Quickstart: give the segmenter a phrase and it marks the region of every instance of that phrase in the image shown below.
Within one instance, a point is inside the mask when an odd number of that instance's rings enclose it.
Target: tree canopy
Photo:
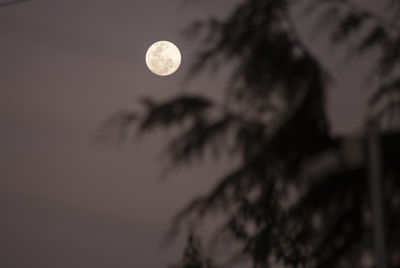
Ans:
[[[222,104],[199,94],[181,94],[165,100],[145,99],[139,111],[121,113],[112,119],[113,127],[124,133],[131,123],[136,124],[138,131],[144,133],[160,128],[175,127],[180,131],[167,145],[171,162],[178,166],[202,159],[206,153],[233,155],[239,159],[239,164],[221,178],[216,178],[218,183],[211,192],[196,198],[175,216],[172,228],[179,228],[187,219],[201,218],[211,212],[218,211],[227,217],[221,230],[241,245],[242,253],[250,257],[253,268],[268,267],[273,263],[280,263],[290,267],[360,267],[372,265],[364,260],[373,253],[367,167],[366,161],[358,165],[346,165],[343,154],[345,139],[332,137],[326,115],[325,94],[333,76],[324,67],[324,60],[316,57],[312,42],[305,42],[305,37],[300,34],[298,21],[294,18],[293,11],[301,9],[309,15],[317,18],[314,23],[319,30],[329,34],[332,44],[349,47],[345,52],[357,57],[368,57],[374,52],[377,56],[371,60],[371,77],[377,84],[370,101],[370,115],[381,122],[399,112],[400,77],[399,72],[400,44],[400,26],[396,18],[399,14],[398,1],[386,1],[387,7],[383,12],[374,11],[362,1],[340,0],[243,0],[226,19],[220,20],[215,18],[193,23],[187,31],[203,45],[189,75],[194,76],[206,68],[229,64],[233,69]],[[387,242],[391,251],[389,262],[392,267],[400,266],[400,208],[400,173],[399,169],[400,143],[397,132],[384,132],[382,138],[382,146],[384,165],[385,204],[388,234]],[[339,163],[333,171],[318,173],[306,172],[304,166],[312,166],[329,151],[334,151]],[[293,188],[298,195],[289,194]]]

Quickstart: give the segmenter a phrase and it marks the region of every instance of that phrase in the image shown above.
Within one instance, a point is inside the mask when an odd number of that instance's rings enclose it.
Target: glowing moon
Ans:
[[[180,65],[181,61],[181,54],[177,46],[172,43],[168,41],[158,41],[150,46],[147,51],[145,61],[146,59],[146,64],[149,69],[155,74],[161,76],[165,76],[169,75],[173,73],[177,70]]]

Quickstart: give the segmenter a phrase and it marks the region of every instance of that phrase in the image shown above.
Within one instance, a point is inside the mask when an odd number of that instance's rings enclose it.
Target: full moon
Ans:
[[[166,76],[171,74],[175,72],[178,68],[181,62],[181,54],[177,46],[172,43],[168,41],[158,41],[153,44],[148,48],[145,59],[147,67],[155,74],[161,76]]]

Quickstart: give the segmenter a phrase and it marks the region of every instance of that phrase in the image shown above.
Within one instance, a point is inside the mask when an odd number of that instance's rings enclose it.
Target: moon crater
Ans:
[[[181,61],[181,54],[178,48],[172,43],[168,41],[158,41],[150,46],[146,54],[146,64],[150,71],[151,71],[157,75],[162,76],[166,76],[171,74],[175,72],[179,68]]]

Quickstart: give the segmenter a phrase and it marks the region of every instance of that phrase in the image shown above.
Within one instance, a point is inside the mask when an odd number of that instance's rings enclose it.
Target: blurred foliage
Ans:
[[[169,268],[217,268],[213,262],[213,261],[206,257],[203,252],[200,240],[200,238],[191,230],[188,236],[187,241],[183,254],[182,261],[177,264],[169,266]]]
[[[350,54],[359,57],[366,57],[376,52],[379,56],[371,62],[371,77],[378,83],[369,103],[371,112],[384,100],[383,108],[370,116],[381,118],[399,112],[399,91],[400,26],[397,19],[400,14],[398,1],[387,1],[387,10],[384,14],[368,8],[363,1],[337,0],[243,0],[225,20],[212,19],[193,23],[187,32],[201,44],[199,55],[190,72],[190,78],[207,68],[216,68],[224,63],[234,67],[221,104],[200,95],[179,95],[163,101],[146,99],[140,112],[125,112],[112,119],[112,128],[122,131],[134,121],[140,134],[157,129],[175,127],[180,131],[167,145],[173,165],[184,165],[191,161],[203,159],[208,153],[216,157],[227,155],[239,160],[238,165],[219,179],[211,192],[195,199],[175,216],[171,230],[178,232],[187,220],[199,219],[217,210],[227,217],[221,230],[242,246],[242,253],[250,258],[253,267],[268,267],[276,262],[291,267],[361,267],[371,265],[362,260],[373,253],[367,169],[366,165],[351,167],[344,164],[340,149],[343,139],[331,137],[325,111],[325,96],[327,87],[333,78],[323,66],[324,59],[316,58],[313,45],[300,35],[292,11],[301,9],[309,16],[319,17],[315,23],[318,30],[329,34],[333,45],[347,46]],[[388,245],[391,250],[390,267],[400,267],[400,170],[400,144],[398,132],[382,135],[382,147],[384,159],[385,208],[387,217]],[[313,161],[328,150],[333,150],[341,165],[320,175],[311,176],[303,171],[305,164]],[[190,235],[182,267],[203,267],[196,258],[194,238]]]

